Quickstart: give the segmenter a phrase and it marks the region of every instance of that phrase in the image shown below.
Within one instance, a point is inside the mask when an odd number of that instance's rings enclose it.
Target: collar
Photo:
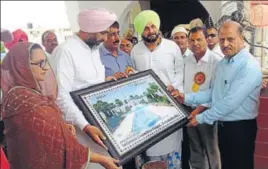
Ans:
[[[103,55],[109,55],[113,56],[111,52],[104,46],[104,45],[103,43],[100,47],[100,50]],[[122,55],[122,51],[121,51],[118,49],[117,48],[118,55]]]
[[[189,48],[188,47],[183,55],[183,59],[184,58],[190,55],[191,53],[189,52],[191,52]]]
[[[215,51],[219,49],[220,49],[219,43],[217,43],[211,51]]]
[[[200,61],[207,63],[209,60],[209,56],[211,52],[208,48],[207,49],[204,56],[197,62],[201,62]],[[194,53],[192,53],[190,59],[195,63],[196,63],[196,59]]]
[[[75,34],[74,36],[74,40],[75,38],[78,42],[79,41],[80,44],[86,48],[91,50],[91,49],[80,37]]]
[[[224,57],[226,58],[224,58],[226,63],[240,62],[241,61],[245,59],[247,57],[245,56],[249,56],[245,53],[249,53],[247,49],[245,48],[244,48],[240,50],[237,54],[230,58],[231,59]]]

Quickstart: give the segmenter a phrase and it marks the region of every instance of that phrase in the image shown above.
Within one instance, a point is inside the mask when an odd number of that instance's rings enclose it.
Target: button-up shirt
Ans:
[[[204,83],[200,84],[199,87],[199,91],[203,91],[208,89],[211,88],[212,82],[215,78],[215,74],[217,65],[218,63],[221,59],[221,57],[207,49],[205,55],[197,62],[195,57],[193,53],[188,56],[187,57],[184,61],[184,91],[185,93],[189,93],[194,92],[193,90],[193,86],[196,82],[195,81],[195,75],[199,72],[200,72],[204,73],[205,77],[205,79]],[[207,107],[209,106],[207,105],[203,105]]]
[[[204,123],[212,124],[216,121],[236,121],[243,120],[252,119],[256,118],[258,112],[259,98],[262,80],[262,74],[260,65],[258,61],[244,48],[237,54],[233,57],[229,59],[225,58],[220,61],[217,67],[216,76],[212,89],[210,89],[197,93],[185,94],[185,103],[192,103],[197,104],[206,103],[212,100],[212,106],[211,108],[196,116],[197,121],[201,124]]]
[[[105,76],[112,76],[117,72],[125,72],[126,67],[128,66],[133,67],[133,64],[131,59],[129,55],[126,53],[118,49],[118,54],[117,56],[113,56],[112,53],[107,50],[104,45],[102,45],[99,50],[100,50],[100,56],[103,66],[104,64],[105,70]]]
[[[175,42],[162,38],[162,40],[160,44],[152,51],[150,51],[144,42],[140,42],[133,47],[131,54],[131,56],[133,59],[134,66],[137,71],[142,71],[146,70],[151,69],[156,73],[166,86],[167,85],[173,85],[173,86],[181,91],[183,90],[183,59],[180,48],[178,46]]]
[[[91,49],[76,35],[66,40],[64,43],[63,43],[56,47],[51,56],[50,62],[58,82],[58,96],[56,102],[59,107],[63,113],[66,121],[76,125],[82,130],[88,123],[82,113],[73,101],[70,95],[70,92],[90,86],[99,83],[104,82],[105,78],[104,67],[101,62],[98,48]]]
[[[192,52],[188,47],[182,56],[184,60],[185,59],[188,57],[188,56],[192,54]]]

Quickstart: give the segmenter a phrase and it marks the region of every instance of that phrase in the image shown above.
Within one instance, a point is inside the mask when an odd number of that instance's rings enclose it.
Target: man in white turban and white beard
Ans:
[[[56,47],[51,56],[51,65],[57,78],[58,86],[58,94],[56,102],[63,113],[64,119],[75,126],[76,130],[76,136],[80,143],[90,148],[94,152],[106,155],[108,155],[106,148],[102,141],[105,139],[104,135],[97,127],[90,125],[72,99],[70,95],[70,92],[80,89],[109,80],[114,79],[114,77],[107,77],[105,80],[105,69],[101,62],[98,47],[102,41],[106,40],[109,27],[116,21],[117,17],[115,13],[102,9],[91,9],[89,10],[81,11],[78,16],[78,22],[80,29],[78,33],[61,44]],[[93,169],[103,169],[103,167],[98,164],[90,164],[88,168]]]

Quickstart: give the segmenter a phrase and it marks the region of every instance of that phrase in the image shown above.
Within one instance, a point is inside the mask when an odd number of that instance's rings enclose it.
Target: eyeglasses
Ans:
[[[217,36],[216,34],[208,34],[208,39],[209,37],[213,38]]]
[[[40,68],[44,69],[47,63],[47,60],[41,60],[40,62],[36,63],[29,63],[32,65],[39,65],[40,67]]]

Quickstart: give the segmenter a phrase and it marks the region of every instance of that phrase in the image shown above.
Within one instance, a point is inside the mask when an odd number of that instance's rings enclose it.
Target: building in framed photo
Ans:
[[[187,114],[183,106],[176,101],[168,92],[164,84],[152,70],[148,70],[130,76],[130,77],[100,84],[76,91],[70,93],[71,95],[77,105],[81,110],[88,121],[92,124],[99,127],[103,132],[107,138],[106,144],[112,156],[120,160],[120,164],[124,164],[129,159],[135,156],[183,126],[187,121]]]

